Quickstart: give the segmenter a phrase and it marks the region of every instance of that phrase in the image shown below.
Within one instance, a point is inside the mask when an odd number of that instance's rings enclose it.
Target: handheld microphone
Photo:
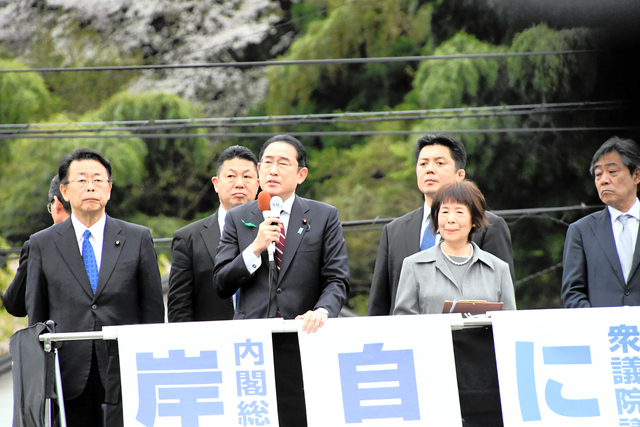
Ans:
[[[258,202],[259,208],[262,212],[265,219],[270,218],[279,218],[282,207],[282,199],[278,196],[271,197],[266,191],[262,191],[258,196]],[[275,266],[275,260],[274,256],[276,242],[271,242],[267,248],[270,266]]]

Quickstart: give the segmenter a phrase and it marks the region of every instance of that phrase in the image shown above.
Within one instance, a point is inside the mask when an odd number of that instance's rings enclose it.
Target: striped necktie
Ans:
[[[282,261],[284,247],[285,241],[285,234],[283,233],[287,232],[283,229],[281,229],[279,235],[279,239],[276,243],[276,254],[275,252],[277,269],[280,270],[280,268]]]

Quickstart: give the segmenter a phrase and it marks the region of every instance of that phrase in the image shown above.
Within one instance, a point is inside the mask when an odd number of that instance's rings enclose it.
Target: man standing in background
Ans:
[[[105,208],[112,192],[111,164],[100,152],[86,148],[80,148],[61,160],[58,171],[61,182],[60,190],[64,199],[70,203],[73,212],[69,219],[31,236],[27,280],[26,303],[30,326],[51,319],[57,323],[56,332],[74,332],[101,331],[104,326],[146,323],[162,323],[164,319],[164,307],[159,269],[151,235],[147,228],[112,218],[106,215]],[[123,426],[122,401],[117,343],[112,341],[83,340],[64,343],[59,349],[59,353],[67,423],[69,427]]]
[[[591,162],[590,171],[594,178],[599,197],[606,206],[603,210],[591,214],[570,225],[568,229],[563,252],[563,274],[561,295],[564,306],[568,308],[640,305],[640,274],[637,269],[640,262],[640,251],[637,246],[640,214],[640,204],[637,197],[637,188],[640,181],[640,149],[633,140],[611,137],[595,153]]]
[[[25,300],[26,284],[26,277],[28,265],[29,245],[29,239],[24,244],[20,256],[19,265],[15,276],[3,296],[3,305],[7,311],[14,316],[19,317],[23,317],[27,315]],[[54,224],[62,222],[69,218],[71,212],[71,208],[69,203],[63,199],[60,190],[60,180],[57,174],[52,179],[48,195],[49,202],[46,207],[52,217]]]
[[[376,259],[369,300],[367,315],[392,315],[402,264],[405,258],[435,245],[440,237],[430,231],[430,208],[433,197],[439,188],[448,183],[462,181],[465,177],[465,170],[467,155],[463,144],[457,139],[445,134],[426,135],[417,141],[415,151],[417,184],[425,199],[424,205],[384,226]],[[483,250],[496,256],[509,264],[512,280],[514,280],[514,266],[510,233],[505,221],[491,212],[487,212],[488,226],[484,227],[481,233],[474,234],[473,241]]]
[[[225,149],[217,160],[216,175],[212,179],[213,186],[220,199],[219,211],[210,216],[183,227],[174,233],[172,244],[172,261],[169,282],[168,305],[168,322],[177,322],[223,320],[233,319],[235,306],[232,298],[221,298],[217,295],[212,278],[217,248],[222,234],[227,212],[233,208],[255,199],[258,189],[257,158],[248,148],[236,145]]]

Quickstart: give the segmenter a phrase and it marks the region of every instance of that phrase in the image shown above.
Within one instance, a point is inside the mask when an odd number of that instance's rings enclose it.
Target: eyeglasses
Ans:
[[[78,185],[80,187],[86,187],[89,183],[90,181],[96,187],[102,188],[103,187],[107,186],[111,181],[112,180],[101,178],[103,177],[95,177],[97,178],[90,179],[82,178],[75,180],[69,180],[66,184],[74,183]]]
[[[273,164],[277,165],[279,170],[284,171],[291,169],[294,165],[290,162],[285,160],[280,160],[276,162],[270,159],[264,159],[259,163],[261,163],[263,168],[270,169],[275,165]]]
[[[56,200],[51,200],[47,205],[47,210],[49,213],[50,215],[52,212],[52,206],[55,201]]]

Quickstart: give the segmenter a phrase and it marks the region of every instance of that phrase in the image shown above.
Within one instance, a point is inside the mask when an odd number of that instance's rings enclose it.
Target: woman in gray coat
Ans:
[[[486,203],[484,197],[475,184],[469,181],[462,181],[443,186],[434,197],[431,209],[431,226],[440,234],[440,242],[429,249],[417,253],[405,259],[402,267],[393,315],[442,313],[445,300],[485,300],[489,302],[503,302],[503,309],[516,309],[514,291],[508,264],[491,254],[480,249],[471,239],[472,235],[488,224],[485,217]]]

